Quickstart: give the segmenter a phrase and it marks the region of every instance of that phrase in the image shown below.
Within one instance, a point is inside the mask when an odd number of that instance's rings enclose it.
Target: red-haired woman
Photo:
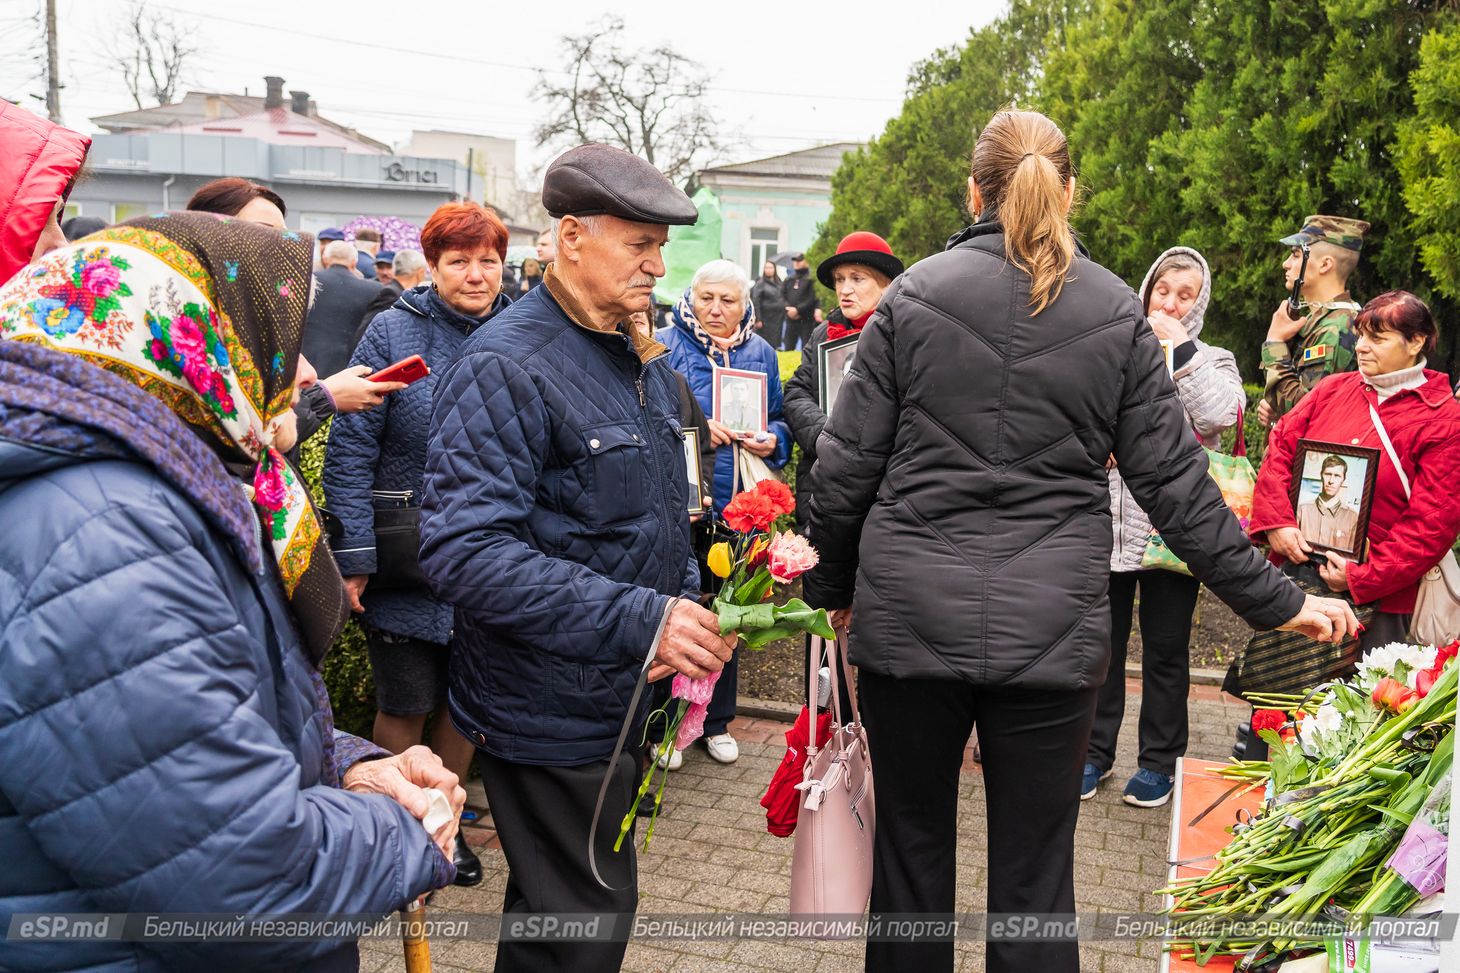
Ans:
[[[1328,376],[1274,427],[1257,482],[1250,532],[1254,540],[1267,542],[1275,555],[1289,562],[1314,564],[1323,581],[1335,592],[1350,592],[1356,603],[1378,602],[1378,610],[1359,639],[1362,649],[1406,639],[1419,581],[1451,549],[1460,533],[1460,505],[1453,500],[1460,471],[1460,405],[1453,399],[1447,375],[1426,368],[1425,354],[1434,349],[1438,331],[1427,305],[1408,292],[1392,291],[1370,300],[1355,319],[1357,371]],[[1367,537],[1369,554],[1361,564],[1332,552],[1316,553],[1303,534],[1289,491],[1299,439],[1379,449],[1377,473]],[[1313,503],[1313,519],[1339,519],[1346,494],[1358,495],[1352,471],[1344,466],[1345,482],[1329,514],[1320,500]],[[1399,462],[1397,468],[1379,430],[1381,425]]]
[[[377,508],[419,508],[435,376],[455,360],[463,341],[509,303],[499,290],[509,232],[497,216],[476,203],[448,203],[435,210],[420,234],[432,281],[404,292],[393,307],[371,321],[350,362],[377,370],[417,354],[434,373],[391,395],[375,411],[339,416],[331,432],[323,475],[329,509],[343,521],[343,535],[335,551],[354,611],[363,613],[379,708],[372,734],[376,743],[397,753],[421,742],[427,719],[435,712],[430,745],[447,766],[464,778],[474,749],[453,727],[446,709],[448,646],[452,638],[453,607],[436,599],[424,585],[383,588],[370,582],[379,570],[399,576],[401,565],[378,564],[374,526]],[[461,840],[457,840],[457,884],[474,885],[482,880],[481,864]]]

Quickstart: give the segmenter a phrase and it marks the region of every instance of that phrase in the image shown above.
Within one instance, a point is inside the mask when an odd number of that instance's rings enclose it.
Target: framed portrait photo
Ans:
[[[1159,339],[1159,344],[1162,350],[1164,360],[1169,374],[1174,375],[1174,350],[1175,342],[1169,339]]]
[[[1294,469],[1290,487],[1290,497],[1300,531],[1307,542],[1317,551],[1332,551],[1358,563],[1364,561],[1367,553],[1367,539],[1379,454],[1376,448],[1301,439],[1294,457]]]
[[[695,515],[705,513],[704,499],[706,492],[703,481],[703,472],[701,464],[699,437],[699,428],[685,428],[684,433],[684,449],[687,473],[688,493],[688,514]]]
[[[825,342],[818,347],[819,378],[820,382],[819,394],[820,404],[824,413],[830,416],[841,387],[852,364],[860,333]]]
[[[713,371],[712,418],[734,432],[751,435],[768,431],[768,379],[766,374],[756,371],[716,367]]]

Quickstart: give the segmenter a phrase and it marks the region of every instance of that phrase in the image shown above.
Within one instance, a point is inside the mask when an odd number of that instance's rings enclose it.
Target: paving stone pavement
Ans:
[[[791,840],[768,835],[759,799],[783,753],[785,722],[739,718],[731,728],[740,743],[741,757],[733,766],[718,765],[699,747],[686,753],[683,769],[672,774],[665,798],[669,811],[659,819],[648,853],[640,853],[640,915],[720,911],[782,913],[788,909]],[[1121,802],[1123,783],[1135,770],[1135,738],[1140,686],[1128,679],[1128,703],[1114,775],[1081,809],[1076,839],[1076,900],[1079,911],[1158,911],[1161,901],[1149,892],[1165,882],[1170,808],[1138,809]],[[629,973],[739,973],[794,970],[800,973],[853,973],[862,969],[862,942],[633,941],[629,944],[623,969]],[[960,802],[957,912],[982,912],[985,906],[986,836],[981,773],[966,753]],[[507,867],[487,814],[465,831],[482,858],[486,878],[476,889],[444,889],[433,901],[434,912],[497,913],[501,908]],[[1235,725],[1247,716],[1248,708],[1207,685],[1191,688],[1189,757],[1223,759],[1229,754]],[[1081,969],[1089,973],[1154,972],[1159,964],[1159,943],[1100,940],[1081,944]],[[491,971],[495,943],[437,938],[431,940],[434,971]],[[362,944],[362,973],[399,973],[404,970],[399,943],[376,940]],[[983,970],[983,943],[957,943],[958,972]],[[479,781],[474,783],[467,806],[483,803]]]

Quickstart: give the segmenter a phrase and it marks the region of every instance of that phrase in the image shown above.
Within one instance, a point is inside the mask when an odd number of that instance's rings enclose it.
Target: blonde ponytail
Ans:
[[[1038,112],[1005,110],[997,113],[977,139],[973,154],[972,175],[987,206],[995,211],[1004,229],[1007,259],[1031,277],[1031,316],[1037,315],[1059,296],[1075,254],[1075,241],[1067,219],[1066,192],[1073,174],[1065,138],[1052,121]]]

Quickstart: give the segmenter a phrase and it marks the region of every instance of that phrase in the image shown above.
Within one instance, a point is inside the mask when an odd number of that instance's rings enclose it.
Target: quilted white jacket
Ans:
[[[1151,266],[1137,293],[1145,300],[1156,268],[1169,256],[1179,253],[1192,257],[1202,267],[1203,285],[1199,298],[1181,321],[1196,345],[1196,352],[1174,375],[1179,397],[1196,436],[1208,448],[1217,448],[1221,434],[1237,423],[1245,397],[1234,355],[1228,350],[1207,345],[1198,339],[1210,297],[1211,281],[1209,269],[1201,254],[1190,248],[1174,247],[1161,254]],[[1142,557],[1153,528],[1151,522],[1124,485],[1117,469],[1110,469],[1109,476],[1114,540],[1111,557],[1111,572],[1140,571]]]

